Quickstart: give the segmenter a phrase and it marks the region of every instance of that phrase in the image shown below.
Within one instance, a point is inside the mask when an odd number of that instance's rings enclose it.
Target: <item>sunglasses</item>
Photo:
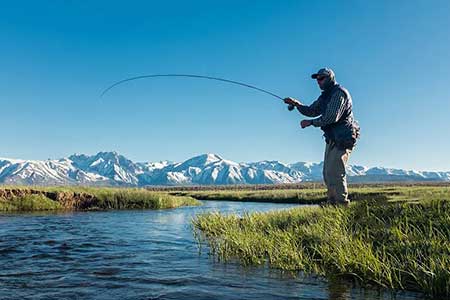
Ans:
[[[323,81],[326,77],[327,76],[323,76],[315,78],[318,80],[316,81]]]

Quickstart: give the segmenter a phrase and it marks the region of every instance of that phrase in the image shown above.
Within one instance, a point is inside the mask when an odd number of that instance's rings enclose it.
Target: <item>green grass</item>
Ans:
[[[201,200],[224,200],[231,201],[254,202],[292,203],[305,204],[314,204],[326,200],[326,194],[324,189],[320,189],[278,190],[264,190],[256,191],[240,190],[236,191],[216,190],[197,191],[189,192],[170,192],[174,195],[186,195]]]
[[[160,209],[175,208],[180,206],[193,205],[199,205],[199,202],[193,198],[188,196],[175,196],[164,193],[149,192],[143,189],[102,189],[92,192],[98,199],[97,207],[104,209]]]
[[[262,265],[267,264],[271,267],[322,275],[329,277],[345,277],[353,278],[364,284],[373,284],[394,289],[419,290],[431,296],[450,298],[450,191],[448,187],[391,188],[364,188],[353,191],[353,196],[356,201],[348,208],[321,207],[306,207],[267,213],[255,213],[242,216],[213,213],[201,215],[192,220],[196,235],[200,242],[207,242],[212,253],[220,260],[238,259],[245,265]]]
[[[48,198],[42,195],[29,195],[21,197],[15,197],[11,199],[0,198],[0,211],[33,211],[52,210],[56,210],[64,208],[59,203]]]
[[[215,190],[193,191],[173,191],[169,194],[190,196],[200,200],[224,200],[231,201],[254,202],[290,203],[307,204],[318,204],[326,200],[326,190],[322,188],[315,189],[311,188],[306,188],[302,189],[284,189],[262,190],[253,191],[249,190]],[[385,200],[398,201],[420,199],[427,196],[437,197],[450,195],[450,186],[390,186],[384,187],[376,185],[377,186],[351,187],[349,197],[351,201],[372,200]]]
[[[104,188],[82,187],[2,187],[0,190],[0,211],[23,211],[46,210],[58,210],[63,209],[76,210],[131,209],[160,209],[175,208],[180,206],[193,205],[199,205],[200,201],[188,196],[176,196],[161,192],[152,192],[144,189],[132,188]]]

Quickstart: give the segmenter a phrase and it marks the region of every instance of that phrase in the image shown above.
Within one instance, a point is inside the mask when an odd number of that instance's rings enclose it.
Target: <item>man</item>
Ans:
[[[300,113],[308,117],[319,117],[314,119],[302,120],[300,124],[303,129],[309,126],[319,127],[323,130],[326,144],[323,168],[323,176],[327,189],[328,203],[336,205],[349,205],[346,175],[346,166],[351,152],[359,135],[359,125],[354,119],[352,109],[352,100],[348,91],[336,82],[334,72],[329,68],[322,68],[316,73],[310,76],[316,80],[322,92],[318,99],[309,106],[304,105],[299,101],[289,97],[284,99],[284,102],[289,105],[291,111],[295,106]]]

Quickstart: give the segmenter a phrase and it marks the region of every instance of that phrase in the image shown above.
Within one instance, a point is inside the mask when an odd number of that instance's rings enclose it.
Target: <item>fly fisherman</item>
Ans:
[[[329,68],[322,68],[316,73],[310,76],[316,80],[322,92],[318,99],[309,106],[303,104],[298,100],[289,97],[284,99],[284,103],[289,104],[290,111],[295,107],[302,114],[308,117],[317,118],[308,120],[302,120],[300,124],[303,129],[309,126],[319,127],[323,130],[326,144],[323,167],[323,175],[324,181],[327,187],[327,203],[335,205],[349,205],[346,175],[346,167],[349,157],[359,135],[359,125],[354,119],[352,109],[352,100],[348,91],[336,82],[334,72]]]

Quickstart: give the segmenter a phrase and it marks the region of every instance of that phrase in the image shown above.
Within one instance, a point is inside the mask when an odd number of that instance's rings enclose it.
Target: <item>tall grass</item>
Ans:
[[[187,205],[199,205],[199,201],[187,196],[173,196],[166,193],[161,193],[149,192],[145,190],[125,190],[121,189],[113,190],[102,189],[104,190],[97,191],[93,194],[99,199],[98,207],[105,209],[161,209],[174,208]]]
[[[161,192],[152,192],[144,189],[132,188],[104,188],[82,187],[4,187],[0,189],[0,195],[3,191],[3,196],[0,197],[0,211],[22,211],[45,210],[71,209],[80,210],[111,209],[163,209],[172,208],[189,205],[199,205],[200,201],[188,196],[176,196]]]
[[[364,200],[354,203],[348,208],[332,208],[306,207],[274,212],[246,214],[242,216],[213,213],[200,215],[193,220],[195,232],[200,241],[209,243],[211,252],[220,260],[238,259],[244,264],[268,264],[272,267],[287,270],[300,271],[333,277],[348,277],[353,278],[365,284],[376,284],[387,288],[419,290],[432,296],[450,297],[450,199],[448,190],[430,190],[426,189],[411,191],[412,201],[406,201],[403,193],[393,195],[392,199]]]
[[[52,210],[56,210],[64,208],[61,205],[61,204],[48,198],[43,195],[29,195],[21,197],[15,197],[11,199],[0,198],[0,211],[31,211]]]

